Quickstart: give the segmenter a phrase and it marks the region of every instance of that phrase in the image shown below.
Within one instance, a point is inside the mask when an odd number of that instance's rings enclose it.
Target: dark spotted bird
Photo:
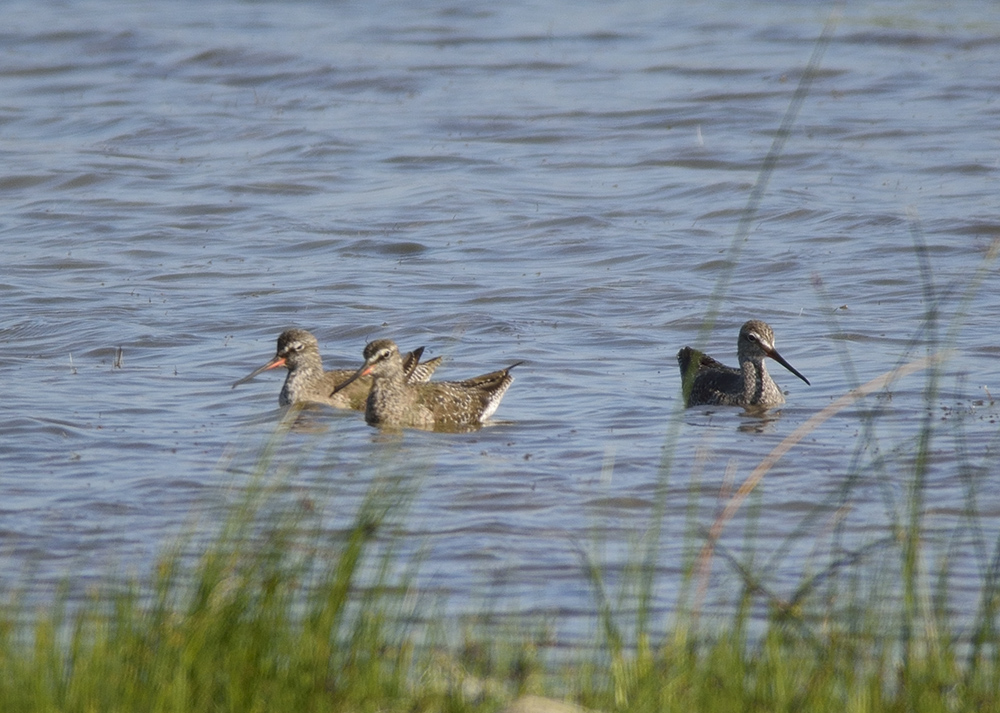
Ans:
[[[364,410],[372,380],[368,378],[354,380],[349,388],[332,393],[341,384],[351,378],[354,372],[350,370],[325,371],[316,338],[306,330],[293,328],[284,331],[278,336],[276,354],[272,360],[233,384],[233,388],[252,379],[262,372],[283,366],[288,370],[284,384],[279,396],[279,406],[297,404],[316,403],[344,409]],[[441,362],[441,357],[422,363],[418,362],[423,351],[423,346],[401,359],[404,378],[415,381],[427,381]]]
[[[416,383],[406,378],[405,365],[396,345],[391,340],[372,341],[364,349],[364,363],[351,379],[337,387],[334,397],[357,379],[371,377],[373,381],[366,403],[365,416],[367,423],[375,426],[408,427],[441,430],[467,430],[480,424],[494,414],[514,378],[509,371],[522,362],[518,362],[505,369],[462,381]]]
[[[763,359],[769,356],[808,384],[808,380],[788,363],[775,349],[773,331],[765,322],[758,320],[749,320],[741,327],[737,349],[739,368],[730,367],[697,350],[686,346],[678,352],[677,358],[682,378],[682,390],[686,406],[709,405],[732,405],[752,409],[767,409],[784,404],[784,395],[768,373]]]

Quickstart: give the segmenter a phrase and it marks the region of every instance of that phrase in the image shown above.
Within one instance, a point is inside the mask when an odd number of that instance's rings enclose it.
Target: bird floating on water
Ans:
[[[764,357],[770,357],[808,384],[808,380],[785,360],[775,349],[773,332],[770,326],[759,320],[749,320],[740,328],[737,348],[739,368],[730,367],[695,349],[685,346],[676,354],[682,378],[682,389],[686,407],[702,405],[731,405],[763,410],[778,406],[785,402],[784,395],[768,373],[764,363]]]
[[[505,369],[461,381],[416,383],[406,378],[404,363],[394,342],[382,339],[369,343],[364,350],[365,362],[351,378],[337,387],[330,396],[334,397],[353,383],[355,379],[370,377],[373,381],[366,403],[365,416],[367,423],[374,426],[405,427],[440,430],[466,430],[477,427],[495,413],[503,396],[514,379],[509,371],[523,362],[518,362]]]
[[[344,409],[364,410],[373,379],[367,378],[355,380],[351,378],[354,372],[350,370],[324,371],[318,343],[314,335],[303,329],[292,328],[284,331],[278,336],[276,354],[272,360],[233,384],[233,388],[252,379],[264,371],[284,366],[288,371],[284,384],[279,396],[279,405],[284,407],[294,404],[316,403]],[[423,351],[422,347],[402,357],[403,378],[413,381],[427,381],[441,362],[441,356],[423,363],[419,361]],[[351,388],[341,390],[336,388],[351,379]]]

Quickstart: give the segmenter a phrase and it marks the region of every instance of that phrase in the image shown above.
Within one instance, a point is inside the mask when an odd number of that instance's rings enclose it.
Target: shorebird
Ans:
[[[726,366],[706,354],[687,346],[678,351],[677,358],[682,378],[682,388],[686,407],[701,405],[732,405],[763,410],[784,404],[785,399],[779,388],[769,375],[764,363],[764,357],[770,357],[808,384],[808,380],[788,363],[775,349],[773,331],[765,322],[758,320],[749,320],[741,327],[737,348],[739,368]]]
[[[279,406],[285,406],[301,403],[317,403],[345,409],[364,410],[371,383],[371,378],[355,380],[351,378],[354,372],[350,370],[324,371],[317,340],[309,331],[292,328],[284,331],[278,336],[276,354],[272,360],[233,384],[233,388],[252,379],[264,371],[284,366],[288,371],[284,384],[279,396]],[[423,351],[423,347],[405,355],[402,361],[404,379],[417,382],[427,381],[441,362],[441,356],[423,363],[418,362]],[[349,379],[353,382],[350,388],[341,390],[336,387]],[[336,394],[330,393],[337,388]]]
[[[462,381],[417,383],[406,379],[404,363],[394,342],[383,339],[371,342],[364,349],[365,362],[351,378],[337,387],[331,396],[336,396],[356,379],[369,376],[374,380],[367,398],[365,413],[367,423],[374,426],[407,427],[442,430],[465,430],[479,425],[493,414],[513,380],[510,370],[523,362],[518,362],[505,369]]]

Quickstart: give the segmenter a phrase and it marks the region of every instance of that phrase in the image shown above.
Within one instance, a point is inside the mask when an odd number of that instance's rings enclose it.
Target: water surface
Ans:
[[[446,359],[438,378],[463,378],[524,360],[492,426],[472,434],[379,435],[355,413],[321,412],[287,438],[287,453],[306,453],[290,487],[342,519],[375,478],[403,474],[417,479],[406,531],[428,553],[422,583],[462,612],[484,604],[584,621],[593,601],[579,553],[592,550],[613,579],[636,549],[666,492],[656,607],[666,613],[675,605],[687,533],[709,526],[724,498],[784,438],[847,390],[947,343],[956,347],[928,404],[925,371],[834,415],[775,466],[723,538],[734,553],[747,547],[745,513],[755,514],[753,542],[777,592],[786,593],[830,552],[878,540],[905,515],[913,439],[928,412],[938,427],[927,485],[936,552],[955,562],[957,603],[973,602],[983,551],[1000,529],[995,481],[1000,383],[996,267],[971,291],[973,278],[999,234],[997,121],[999,16],[988,3],[877,3],[845,8],[745,238],[734,242],[741,215],[831,7],[818,2],[606,3],[191,2],[14,2],[0,36],[0,232],[4,416],[0,424],[0,539],[10,580],[29,570],[39,595],[72,572],[82,582],[113,567],[142,570],[176,533],[212,522],[209,513],[248,472],[260,444],[275,428],[280,375],[271,373],[231,391],[231,383],[271,357],[279,331],[297,325],[317,334],[329,368],[357,366],[365,342],[382,336]],[[680,409],[676,349],[692,343],[733,364],[737,330],[751,316],[773,325],[782,354],[813,383],[810,388],[774,365],[789,402],[776,418],[761,421],[728,409]],[[950,536],[971,501],[982,514],[982,539]],[[732,568],[717,562],[713,600],[725,600],[740,582]],[[937,330],[925,319],[936,305]]]

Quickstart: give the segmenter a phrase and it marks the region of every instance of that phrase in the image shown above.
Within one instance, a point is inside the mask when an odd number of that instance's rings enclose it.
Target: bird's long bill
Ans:
[[[236,382],[231,386],[234,388],[239,385],[248,382],[261,373],[265,371],[285,365],[285,358],[276,356],[276,357],[266,364]]]
[[[809,381],[786,361],[776,350],[770,350],[768,355],[792,373],[802,380],[808,385],[811,385]]]
[[[355,373],[346,380],[337,385],[330,394],[330,397],[341,391],[357,379],[367,375],[370,373],[371,365],[366,361]]]

